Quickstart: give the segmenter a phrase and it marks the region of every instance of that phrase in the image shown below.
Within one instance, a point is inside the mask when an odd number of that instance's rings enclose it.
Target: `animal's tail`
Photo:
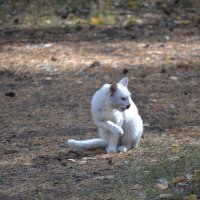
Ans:
[[[69,139],[68,141],[68,145],[72,148],[79,149],[85,149],[85,150],[89,149],[102,148],[107,146],[106,142],[102,139],[100,138],[96,138],[96,139],[80,140]]]

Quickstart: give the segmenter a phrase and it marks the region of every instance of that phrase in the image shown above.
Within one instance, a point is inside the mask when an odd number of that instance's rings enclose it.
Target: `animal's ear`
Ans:
[[[111,96],[118,90],[117,83],[112,83],[110,87],[110,94]]]
[[[120,84],[125,87],[127,87],[128,86],[129,78],[127,77],[124,78],[119,81],[119,85]]]

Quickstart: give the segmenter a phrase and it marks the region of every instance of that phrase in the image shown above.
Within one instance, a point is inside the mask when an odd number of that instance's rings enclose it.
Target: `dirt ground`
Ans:
[[[4,31],[0,35],[0,158],[0,199],[4,200],[53,199],[113,199],[108,190],[115,188],[116,179],[121,178],[126,179],[130,174],[126,169],[127,163],[134,162],[139,167],[158,160],[164,155],[171,156],[175,154],[177,145],[182,146],[188,144],[199,144],[200,122],[200,44],[199,21],[182,25],[175,25],[172,29],[167,25],[157,26],[162,22],[164,14],[158,9],[153,12],[145,8],[147,12],[140,17],[146,22],[140,27],[129,27],[124,29],[116,27],[100,27],[96,28],[84,27],[79,30],[73,28],[68,30],[60,28],[44,29],[8,29],[4,26]],[[143,140],[139,149],[122,154],[111,155],[102,150],[82,152],[76,152],[69,149],[66,142],[70,138],[88,138],[97,136],[97,130],[92,121],[90,111],[90,104],[91,98],[95,91],[105,83],[109,83],[120,80],[124,75],[130,78],[129,88],[133,95],[133,99],[136,104],[143,119],[145,128]],[[152,153],[145,148],[153,145],[158,145],[160,150]],[[145,199],[144,195],[134,199]],[[139,188],[138,195],[143,189]]]

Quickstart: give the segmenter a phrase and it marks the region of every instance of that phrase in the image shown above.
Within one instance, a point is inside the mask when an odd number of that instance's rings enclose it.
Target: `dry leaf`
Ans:
[[[72,162],[76,162],[76,160],[72,159],[67,159],[67,160]]]
[[[130,8],[133,8],[135,6],[134,2],[128,2],[127,6]]]
[[[172,147],[178,148],[179,146],[179,144],[172,144]]]
[[[135,190],[142,190],[143,188],[143,186],[138,184],[134,184],[136,185],[132,185],[134,186],[130,189]]]
[[[158,183],[157,185],[156,183],[156,188],[160,189],[161,190],[165,190],[169,187],[167,186],[169,185],[163,184]]]
[[[96,26],[100,25],[104,23],[103,19],[99,17],[93,17],[91,18],[89,23],[91,24],[89,25]]]
[[[186,182],[189,180],[187,178],[183,177],[177,177],[170,182],[173,184],[178,184],[179,183]]]
[[[160,196],[160,199],[165,199],[173,197],[173,195],[171,194],[160,194],[159,198]]]
[[[109,175],[105,176],[98,176],[91,179],[98,180],[106,179],[111,180],[115,179],[115,176],[113,175]]]
[[[194,170],[194,173],[192,177],[191,181],[194,182],[200,181],[200,170]]]
[[[197,200],[197,196],[195,195],[192,195],[188,196],[187,200]]]

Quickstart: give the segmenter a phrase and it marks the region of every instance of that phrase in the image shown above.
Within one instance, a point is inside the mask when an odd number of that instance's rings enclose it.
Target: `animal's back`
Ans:
[[[109,84],[104,84],[99,90],[98,89],[94,95],[93,95],[91,103],[91,110],[93,119],[95,120],[95,119],[100,112],[102,111],[102,109],[106,107],[106,94],[109,87]]]

